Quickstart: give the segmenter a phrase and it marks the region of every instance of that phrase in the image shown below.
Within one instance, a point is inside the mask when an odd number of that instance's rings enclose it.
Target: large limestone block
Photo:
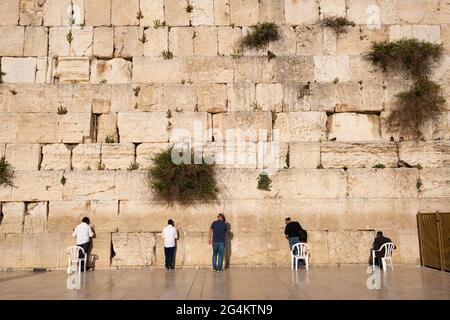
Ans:
[[[216,56],[218,53],[218,44],[217,27],[195,27],[194,30],[194,54],[198,56]]]
[[[142,56],[143,52],[143,42],[138,39],[142,39],[143,33],[143,29],[139,27],[116,27],[114,30],[114,56],[122,58],[130,58],[134,56]]]
[[[228,57],[193,57],[186,60],[183,71],[183,79],[189,79],[194,82],[207,83],[225,83],[232,82],[234,78],[233,63],[232,59]]]
[[[1,71],[6,74],[2,76],[2,81],[5,83],[35,83],[37,61],[36,58],[28,57],[30,58],[17,58],[3,57],[1,60]]]
[[[196,86],[197,102],[197,107],[199,112],[204,112],[215,113],[226,112],[228,103],[227,98],[227,84],[200,84]]]
[[[269,50],[277,56],[296,56],[297,34],[295,30],[293,26],[283,26],[279,28],[279,33],[280,39],[269,43]]]
[[[71,0],[47,0],[44,4],[44,26],[56,26],[69,25],[71,16],[72,8],[72,4]]]
[[[164,98],[166,86],[160,85],[142,85],[135,88],[139,88],[139,92],[137,98],[136,97],[137,102],[137,106],[133,106],[138,109],[136,110],[143,111],[167,111],[168,108],[166,108]]]
[[[70,148],[63,144],[51,144],[42,146],[42,157],[41,170],[70,170],[71,166],[71,152]]]
[[[17,26],[8,26],[6,27],[0,27],[0,32],[2,36],[0,39],[0,56],[23,56],[24,44],[24,34],[25,28]]]
[[[57,61],[53,76],[56,82],[62,83],[85,82],[89,82],[90,68],[90,59],[87,57],[59,57]]]
[[[341,230],[337,231],[329,231],[327,237],[329,258],[332,263],[359,263],[363,264],[367,263],[370,254],[370,250],[374,237],[374,231],[356,231]]]
[[[271,81],[282,82],[279,78],[274,78],[279,76],[276,72],[277,62],[284,61],[284,57],[280,57],[275,63],[273,60],[269,61],[266,56],[243,56],[238,59],[231,57],[233,65],[234,73],[234,82],[252,81],[255,82],[273,82]],[[293,58],[291,63],[293,68],[296,65],[297,59]],[[222,58],[226,61],[227,57]]]
[[[87,26],[109,26],[111,23],[111,0],[89,0],[85,2],[85,20]],[[130,11],[130,15],[134,16],[133,15]]]
[[[148,180],[148,170],[134,170],[130,171],[126,170],[116,171],[116,196],[117,200],[151,200],[154,196],[150,188]]]
[[[191,0],[191,5],[193,6],[193,10],[191,14],[191,24],[195,26],[204,25],[214,25],[214,2],[209,0]]]
[[[362,56],[357,55],[355,56],[349,56],[349,60],[351,75],[351,79],[349,80],[356,82],[364,81],[370,82],[368,81],[380,82],[384,80],[386,76],[383,72],[379,72],[369,61]]]
[[[261,191],[257,189],[257,181],[260,171],[255,169],[241,168],[227,168],[225,169],[216,169],[216,178],[218,182],[220,189],[220,193],[219,195],[220,199],[236,199],[255,198],[260,199],[264,197]],[[247,181],[247,183],[243,184],[242,181]]]
[[[18,138],[19,120],[20,118],[18,114],[7,113],[9,114],[3,113],[5,114],[0,114],[0,141],[5,142],[16,142]]]
[[[208,123],[210,118],[206,112],[173,112],[172,117],[168,120],[171,124],[169,142],[196,142],[211,141],[211,131],[207,129],[211,127]]]
[[[63,185],[61,184],[62,172],[54,171],[15,171],[14,182],[15,188],[13,188],[11,197],[13,201],[33,201],[56,200],[62,200],[62,193]],[[33,184],[29,182],[33,180]]]
[[[195,91],[196,87],[195,85],[183,84],[168,84],[163,86],[163,108],[160,110],[164,110],[181,111],[194,111],[197,105],[197,95]]]
[[[230,0],[230,12],[231,24],[234,24],[238,26],[249,26],[257,24],[259,20],[259,11],[258,9],[259,5],[258,0]]]
[[[347,16],[349,20],[353,21],[357,24],[375,24],[378,22],[375,16],[375,20],[373,15],[377,13],[376,9],[379,8],[376,0],[351,0],[347,2]],[[380,14],[379,11],[378,9],[378,14]]]
[[[411,229],[401,230],[398,231],[398,237],[396,240],[398,251],[393,254],[393,260],[398,253],[399,253],[401,262],[405,264],[412,264],[417,266],[420,265],[420,249],[418,232],[416,227]]]
[[[325,139],[325,132],[327,120],[327,116],[325,112],[291,112],[287,113],[278,113],[275,122],[275,129],[279,129],[280,141],[285,142],[312,141],[320,141]]]
[[[324,168],[351,168],[355,167],[360,168],[371,168],[376,165],[383,165],[386,167],[396,167],[398,162],[397,149],[396,145],[394,143],[372,144],[348,143],[326,142],[321,145],[320,151],[321,155],[321,163]]]
[[[228,111],[253,111],[256,103],[256,87],[254,82],[248,81],[240,81],[229,84],[227,89],[228,97]]]
[[[315,70],[315,80],[322,82],[333,82],[337,81],[344,82],[350,80],[350,70],[349,57],[343,55],[337,56],[333,56],[314,56]]]
[[[413,25],[412,30],[412,34],[413,38],[415,38],[421,41],[429,42],[437,44],[441,44],[442,42],[441,33],[441,29],[439,25]]]
[[[165,19],[166,23],[170,26],[190,26],[190,14],[186,10],[187,3],[182,1],[176,0],[165,0]]]
[[[320,165],[321,161],[321,147],[320,143],[316,142],[301,142],[297,143],[289,143],[289,168],[307,168],[316,169]]]
[[[260,83],[256,85],[256,102],[259,107],[264,111],[272,111],[281,112],[283,104],[283,88],[281,83]]]
[[[140,21],[140,25],[145,27],[150,26],[148,27],[154,26],[154,21],[159,20],[160,22],[164,21],[164,0],[140,0],[140,9],[142,13],[143,17]]]
[[[388,26],[380,26],[380,28],[372,28],[372,26],[367,26],[363,25],[358,27],[353,27],[347,28],[347,32],[340,34],[337,40],[337,49],[339,54],[358,55],[362,53],[366,53],[370,51],[372,43],[375,42],[387,41],[390,35]],[[329,29],[331,32],[335,32],[333,30]]]
[[[281,24],[284,22],[284,1],[261,0],[260,2],[259,0],[259,22],[273,21],[273,22]]]
[[[136,161],[139,165],[140,170],[141,169],[146,169],[150,168],[153,164],[152,160],[155,155],[160,152],[170,147],[170,143],[141,143],[143,144],[139,144],[136,148]]]
[[[222,141],[231,139],[236,136],[239,140],[252,142],[267,141],[272,133],[272,120],[270,112],[226,112],[228,113],[213,114],[213,129],[214,141]]]
[[[25,209],[25,203],[21,202],[8,202],[3,204],[1,210],[3,218],[2,218],[0,226],[0,233],[9,234],[14,234],[14,233],[18,234],[22,233],[23,229]]]
[[[23,257],[22,253],[23,249],[24,235],[20,234],[10,234],[2,238],[0,242],[0,249],[2,253],[0,260],[0,268],[15,268],[23,266]]]
[[[16,144],[12,143],[6,145],[6,159],[11,165],[15,170],[38,170],[41,157],[41,148],[39,144]]]
[[[84,27],[80,29],[74,29],[70,32],[72,32],[73,39],[70,45],[69,55],[73,56],[91,56],[93,51],[93,36],[94,34],[93,27]]]
[[[95,237],[92,241],[92,248],[90,254],[90,262],[89,267],[92,268],[98,267],[100,268],[105,267],[109,267],[111,263],[111,255],[112,237],[111,233],[101,232],[103,233],[96,233]]]
[[[416,186],[417,181],[419,177],[419,172],[415,169],[393,169],[387,168],[385,169],[348,169],[348,193],[351,198],[413,198],[417,197],[418,193]]]
[[[165,112],[146,112],[142,113],[138,112],[118,112],[118,126],[121,142],[133,142],[137,143],[142,142],[168,142],[169,134],[167,130],[168,120]]]
[[[423,184],[420,189],[420,195],[423,197],[447,197],[449,193],[450,185],[450,168],[430,168],[426,169],[420,170],[420,179]]]
[[[70,44],[67,39],[68,36],[71,29],[67,27],[55,27],[49,29],[49,56],[69,56],[70,48]],[[73,32],[72,35],[73,38]]]
[[[79,144],[72,149],[72,166],[73,170],[97,170],[98,166],[100,163],[100,152],[101,144]]]
[[[346,198],[347,178],[346,172],[342,170],[328,169],[322,170],[318,169],[314,170],[308,169],[288,169],[286,170],[282,170],[270,177],[272,180],[272,189],[270,193],[281,198],[299,198],[303,199],[314,198]]]
[[[55,268],[59,266],[60,256],[59,258],[60,248],[60,242],[61,236],[57,233],[37,233],[24,237],[29,237],[33,239],[32,254],[33,259],[32,263],[28,263],[27,267],[46,268]],[[67,259],[63,265],[66,267]],[[25,258],[25,252],[24,254],[24,260]]]
[[[24,226],[23,233],[42,233],[47,232],[47,224],[48,206],[48,202],[35,202],[33,203],[28,203],[24,218]]]
[[[323,35],[323,31],[321,26],[317,25],[298,25],[295,29],[297,36],[297,46],[296,55],[318,55],[322,54],[323,50],[322,43]]]
[[[99,115],[98,119],[97,128],[97,142],[101,143],[106,142],[107,138],[108,140],[112,139],[114,142],[118,142],[117,123],[117,113],[109,113],[107,114],[103,114]]]
[[[300,111],[334,111],[337,103],[337,86],[331,83],[289,82],[284,84],[283,100],[285,112]]]
[[[319,18],[319,13],[318,2],[315,0],[285,0],[285,19],[287,24],[291,24],[295,25],[300,24],[312,24],[316,23]]]
[[[229,0],[215,0],[214,3],[214,21],[215,25],[229,25],[230,23],[230,11]]]
[[[239,44],[242,37],[242,29],[237,27],[224,26],[222,27],[218,27],[217,35],[218,39],[218,51],[219,55],[225,55],[229,56],[237,53],[239,49]]]
[[[111,171],[70,171],[72,172],[65,172],[66,182],[63,189],[63,200],[115,200],[116,185],[115,176],[115,172]]]
[[[105,27],[98,27],[94,28],[94,32],[93,55],[97,57],[106,58],[110,58],[113,56],[114,46],[114,37],[113,28]]]
[[[133,73],[132,78],[133,83],[149,83],[153,82],[158,83],[180,83],[183,79],[184,62],[180,58],[174,57],[173,59],[165,60],[161,57],[133,57]]]
[[[97,83],[106,82],[112,84],[131,83],[132,71],[132,63],[124,59],[120,58],[116,58],[108,60],[93,60],[91,68],[91,83]]]
[[[19,15],[19,21],[20,25],[26,25],[41,26],[43,23],[44,8],[40,2],[35,0],[20,0]]]
[[[139,0],[111,0],[111,18],[112,24],[116,26],[131,25],[138,25],[139,23],[138,19],[136,18],[139,11]]]
[[[133,162],[134,164],[135,148],[134,144],[130,143],[109,143],[105,144],[102,144],[101,151],[101,159],[102,163],[105,167],[105,169],[110,170],[122,169],[123,170],[128,168]]]
[[[54,233],[63,232],[72,232],[75,227],[79,224],[84,217],[89,217],[91,210],[91,201],[49,201],[48,218],[48,232]]]
[[[399,143],[399,160],[403,161],[407,163],[412,166],[416,166],[419,165],[423,167],[450,167],[450,143],[447,141],[435,141],[433,142],[403,142]]]
[[[43,27],[28,27],[25,29],[24,52],[24,56],[36,56],[38,57],[47,56],[48,36],[48,30]]]
[[[5,0],[0,3],[0,26],[9,25],[17,25],[19,20],[19,0]]]
[[[148,56],[159,57],[163,51],[168,51],[168,27],[162,27],[158,28],[149,28],[143,31],[148,41],[144,43],[143,48],[143,55]]]
[[[395,8],[398,15],[398,18],[402,23],[419,24],[431,14],[431,11],[439,12],[439,6],[438,1],[430,0],[432,1],[412,0],[397,0],[395,4]]]
[[[95,233],[114,232],[118,231],[117,230],[118,201],[111,201],[109,200],[105,201],[99,200],[91,201],[91,208],[90,215],[91,223]]]
[[[208,159],[208,162],[213,162],[219,168],[251,168],[255,169],[258,164],[261,168],[265,165],[276,165],[276,156],[275,151],[273,152],[274,158],[269,158],[270,155],[267,151],[267,159],[262,155],[266,156],[264,148],[264,142],[257,143],[253,142],[236,141],[234,143],[230,141],[229,143],[220,141],[205,144],[202,148],[204,159]],[[262,159],[257,159],[259,155]],[[269,162],[274,159],[273,163]]]
[[[345,0],[319,0],[320,10],[322,16],[325,17],[345,16],[346,14],[346,5]]]
[[[315,58],[308,56],[300,56],[296,57],[278,57],[274,63],[274,81],[311,81],[311,79],[314,79],[315,71]],[[332,67],[334,70],[339,69],[336,65]]]
[[[67,114],[59,116],[58,123],[58,130],[57,135],[59,142],[68,143],[82,143],[85,138],[92,138],[92,113],[68,113]]]
[[[155,237],[153,233],[112,233],[112,239],[113,249],[116,255],[112,259],[111,265],[119,267],[144,266],[152,265],[155,261],[154,251],[155,253]]]
[[[327,125],[327,134],[329,140],[334,138],[338,141],[349,142],[356,141],[354,142],[365,141],[380,141],[380,121],[379,117],[375,115],[371,115],[351,113],[336,113],[331,115]]]
[[[207,232],[191,232],[182,234],[184,244],[184,248],[182,257],[183,265],[190,266],[209,266],[211,263],[211,247],[208,243],[208,236]]]
[[[385,92],[381,83],[375,83],[361,84],[352,82],[350,83],[336,84],[336,106],[335,111],[340,112],[345,112],[360,111],[364,112],[371,111],[381,111],[384,106],[384,96]]]

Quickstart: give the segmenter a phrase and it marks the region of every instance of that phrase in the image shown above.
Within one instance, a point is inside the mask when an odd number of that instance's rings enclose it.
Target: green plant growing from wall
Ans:
[[[0,83],[3,83],[3,77],[8,74],[2,71],[0,71]]]
[[[136,161],[132,161],[134,162],[131,162],[129,166],[127,168],[128,171],[131,171],[139,169],[139,165]]]
[[[154,28],[156,29],[161,28],[166,26],[166,22],[164,21],[161,22],[158,18],[158,20],[153,20]]]
[[[408,137],[419,140],[423,137],[422,130],[427,123],[436,121],[441,115],[444,109],[445,100],[441,86],[429,79],[432,70],[440,60],[443,53],[443,46],[415,39],[403,39],[393,42],[374,42],[370,52],[365,58],[386,73],[402,73],[408,79],[412,80],[411,88],[397,94],[393,109],[386,119],[387,128],[391,132],[399,133],[401,139]]]
[[[416,166],[416,167],[418,170],[422,170],[423,168],[421,164],[419,162]]]
[[[99,162],[97,166],[97,169],[101,171],[105,170],[105,165],[100,162]]]
[[[287,168],[291,167],[290,166],[290,152],[289,145],[285,156],[286,169]]]
[[[188,2],[187,1],[187,6],[185,7],[185,11],[190,14],[191,13],[193,12],[194,7]]]
[[[262,111],[262,107],[256,102],[253,102],[251,105],[252,110],[256,112],[258,112]]]
[[[175,164],[172,160],[172,152],[173,146],[156,154],[153,158],[153,164],[149,171],[148,178],[149,187],[155,192],[157,198],[168,202],[169,203],[177,202],[184,205],[188,205],[198,202],[208,202],[216,200],[219,192],[217,185],[214,168],[212,164],[207,164],[202,160],[200,164],[185,163]],[[189,150],[184,150],[184,152],[191,152],[191,159],[193,159],[193,153]]]
[[[297,95],[297,99],[300,100],[307,96],[311,95],[311,83],[309,80],[307,83],[300,88]]]
[[[144,44],[148,41],[146,36],[145,32],[144,32],[141,38],[138,39],[140,42]]]
[[[101,79],[99,83],[102,84],[107,84],[107,80],[106,79],[102,79],[102,81]]]
[[[67,180],[64,175],[63,175],[61,179],[60,178],[60,182],[62,185],[66,185],[65,184]]]
[[[0,186],[4,186],[3,185],[12,187],[13,186],[13,182],[14,174],[13,169],[9,162],[8,162],[4,156],[0,158]]]
[[[109,135],[108,134],[105,138],[105,143],[115,143],[115,141],[113,137]]]
[[[269,50],[268,52],[267,50],[267,54],[268,60],[269,61],[277,57],[273,52]]]
[[[71,44],[73,40],[73,36],[72,31],[68,31],[70,32],[66,35],[66,39],[69,44]]]
[[[270,191],[271,189],[271,185],[272,181],[269,176],[265,173],[264,172],[259,175],[257,180],[258,182],[257,188],[260,190],[266,191]]]
[[[161,52],[162,57],[166,60],[171,59],[173,58],[173,54],[172,52],[168,50],[165,50]]]
[[[18,92],[14,89],[10,89],[11,94],[13,95],[17,95]]]
[[[59,115],[63,115],[67,114],[68,111],[66,107],[60,106],[59,106],[57,110],[57,114]]]
[[[261,49],[270,42],[279,40],[280,36],[279,31],[279,27],[275,23],[271,22],[263,22],[265,23],[258,24],[251,27],[251,31],[242,39],[241,43],[241,47],[245,48],[254,49]]]
[[[383,164],[377,163],[379,164],[375,164],[373,167],[373,168],[378,169],[384,169],[385,167],[385,165]]]
[[[139,20],[143,19],[144,17],[144,16],[141,10],[139,10],[136,15],[136,19]]]
[[[140,86],[135,86],[137,87],[133,88],[134,96],[137,97],[138,97],[139,94],[141,89]]]
[[[423,185],[421,178],[419,177],[416,182],[416,187],[419,192],[423,191],[421,189],[421,188]]]
[[[327,18],[323,19],[322,24],[324,27],[331,28],[337,35],[348,32],[347,31],[347,27],[354,27],[357,25],[352,21],[351,21],[345,17],[325,17]]]

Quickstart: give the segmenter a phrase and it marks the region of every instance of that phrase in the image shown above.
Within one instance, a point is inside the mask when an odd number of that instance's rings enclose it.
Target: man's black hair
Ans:
[[[90,219],[88,217],[84,217],[82,220],[82,222],[89,224],[90,224]]]
[[[174,221],[171,219],[169,219],[168,222],[168,224],[173,226],[174,225]]]
[[[377,234],[377,236],[383,236],[383,235],[382,231],[378,231]]]

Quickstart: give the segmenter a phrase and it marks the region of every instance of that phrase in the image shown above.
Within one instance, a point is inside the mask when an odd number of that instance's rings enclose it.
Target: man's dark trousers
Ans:
[[[165,247],[164,249],[165,255],[165,267],[168,268],[174,269],[174,261],[175,247],[168,247],[170,248]]]

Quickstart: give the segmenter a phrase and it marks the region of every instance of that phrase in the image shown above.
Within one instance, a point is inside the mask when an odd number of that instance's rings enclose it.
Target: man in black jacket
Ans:
[[[286,225],[285,230],[285,235],[289,242],[290,248],[292,251],[292,247],[297,243],[302,242],[306,242],[306,234],[298,221],[292,221],[290,217],[287,217],[285,220]],[[304,267],[304,261],[300,259],[300,267]]]
[[[386,243],[392,242],[391,238],[385,237],[384,237],[382,232],[378,231],[375,239],[372,246],[371,253],[369,261],[369,265],[372,266],[373,262],[372,257],[372,250],[378,250]],[[384,257],[385,253],[385,249],[383,247],[383,250],[376,252],[375,257],[375,265],[379,267],[381,266],[381,258]],[[395,245],[393,249],[396,249]]]

